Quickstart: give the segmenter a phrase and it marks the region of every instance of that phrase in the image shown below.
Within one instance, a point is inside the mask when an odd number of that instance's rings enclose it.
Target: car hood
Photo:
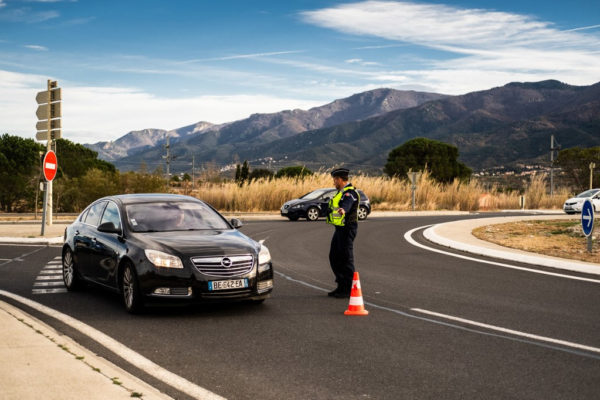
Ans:
[[[306,200],[300,199],[293,199],[295,200],[291,200],[283,204],[283,206],[287,206],[286,205],[289,207],[293,206],[297,204],[301,204],[306,202]]]
[[[148,248],[167,252],[172,254],[176,253],[187,256],[191,256],[214,255],[214,256],[236,254],[258,253],[260,245],[237,230],[208,230],[204,231],[183,231],[140,233],[135,233],[135,237],[140,241]]]
[[[591,201],[591,198],[584,198],[572,197],[574,198],[570,198],[564,202],[567,203],[582,203],[586,200],[590,199]]]

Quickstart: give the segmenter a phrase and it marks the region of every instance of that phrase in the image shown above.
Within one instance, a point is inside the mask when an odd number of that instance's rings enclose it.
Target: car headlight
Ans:
[[[183,265],[179,257],[174,256],[166,253],[154,250],[146,249],[145,252],[146,257],[157,267],[182,269]]]
[[[269,267],[268,263],[271,261],[271,256],[269,251],[267,247],[263,244],[261,244],[261,246],[258,258],[259,268],[258,267],[259,272],[266,271]]]

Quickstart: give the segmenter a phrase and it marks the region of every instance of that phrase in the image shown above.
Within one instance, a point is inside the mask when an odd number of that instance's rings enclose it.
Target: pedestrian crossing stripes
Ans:
[[[48,262],[38,275],[33,285],[32,294],[47,294],[66,293],[67,291],[64,285],[62,273],[62,264],[61,257],[59,256]]]

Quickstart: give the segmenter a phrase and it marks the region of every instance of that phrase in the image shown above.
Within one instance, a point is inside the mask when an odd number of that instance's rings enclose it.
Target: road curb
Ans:
[[[579,261],[568,260],[555,257],[544,256],[519,250],[515,250],[495,245],[496,249],[490,246],[478,245],[466,243],[440,235],[437,231],[441,227],[459,223],[462,221],[456,221],[434,225],[426,229],[423,234],[426,239],[436,244],[446,247],[477,255],[496,258],[523,263],[552,268],[596,275],[600,275],[600,266],[596,264]],[[471,220],[471,222],[481,222],[480,226],[491,224],[489,219],[485,219]],[[471,235],[471,231],[463,233],[466,235]]]
[[[0,237],[0,244],[21,244],[44,245],[63,245],[63,239],[62,235],[57,237],[43,238],[32,238],[10,237]]]
[[[124,393],[117,398],[138,397],[150,400],[172,400],[172,398],[144,381],[81,345],[70,337],[60,333],[54,328],[15,305],[7,302],[0,295],[0,310],[9,316],[9,323],[18,326],[23,325],[35,332],[31,338],[15,337],[12,343],[14,347],[13,352],[23,353],[23,357],[28,357],[25,349],[29,347],[36,348],[43,352],[46,348],[53,351],[55,346],[61,350],[55,351],[53,360],[60,362],[65,366],[65,362],[70,363],[66,370],[68,374],[64,376],[65,382],[56,382],[55,386],[46,387],[45,393],[39,393],[37,397],[54,397],[58,395],[62,398],[73,398],[73,391],[84,398],[98,398],[109,389],[112,396],[121,389]],[[43,368],[51,367],[52,361],[42,353],[28,360],[32,368],[36,368],[36,374],[44,374]],[[69,387],[69,380],[79,380],[93,382],[99,385],[83,389],[75,385]],[[17,388],[16,393],[21,395],[32,394],[28,389],[20,392]],[[23,385],[27,382],[12,382]]]

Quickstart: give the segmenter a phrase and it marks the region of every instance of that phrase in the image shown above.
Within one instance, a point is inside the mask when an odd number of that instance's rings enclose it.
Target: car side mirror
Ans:
[[[100,232],[109,233],[122,234],[122,230],[118,228],[111,222],[106,222],[101,224],[100,224],[97,229]]]
[[[238,229],[242,227],[243,225],[242,221],[236,218],[232,218],[230,221],[231,225],[236,229]]]

